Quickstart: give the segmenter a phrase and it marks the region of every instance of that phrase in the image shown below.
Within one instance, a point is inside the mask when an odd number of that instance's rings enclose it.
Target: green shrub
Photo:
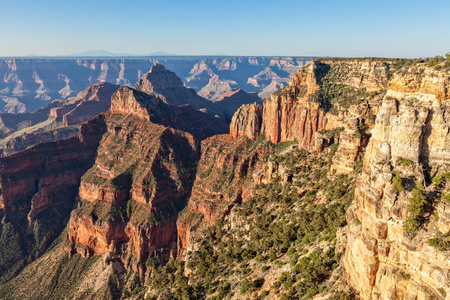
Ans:
[[[408,206],[408,211],[411,212],[414,217],[416,217],[420,215],[424,206],[427,202],[426,196],[426,192],[425,191],[421,189],[416,188],[412,190],[411,204],[409,205]]]
[[[399,174],[396,174],[392,179],[393,187],[393,191],[397,194],[404,190],[404,184],[402,180],[402,179]]]
[[[450,250],[450,241],[446,240],[445,240],[442,238],[431,238],[433,239],[429,239],[429,244],[434,247],[437,248],[442,251],[446,251]]]
[[[450,193],[443,193],[442,195],[442,199],[449,203],[450,203]]]
[[[401,163],[403,166],[407,166],[411,165],[412,162],[409,160],[405,158],[402,158]]]
[[[433,179],[432,177],[432,183],[434,183],[436,187],[441,187],[443,183],[443,179],[442,177],[437,175],[437,177],[436,175]]]

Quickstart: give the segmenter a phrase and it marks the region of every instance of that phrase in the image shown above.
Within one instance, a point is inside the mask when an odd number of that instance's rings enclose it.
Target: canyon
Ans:
[[[450,73],[446,62],[432,66],[421,60],[389,59],[327,59],[315,59],[292,75],[286,86],[267,97],[262,105],[257,99],[227,112],[213,105],[237,97],[232,103],[237,107],[243,91],[233,89],[235,83],[227,82],[226,93],[210,102],[200,97],[158,63],[132,87],[123,86],[112,93],[110,109],[82,125],[79,132],[71,138],[34,145],[21,152],[0,158],[0,177],[1,257],[10,258],[1,262],[0,292],[8,299],[69,295],[76,300],[88,297],[109,299],[218,298],[238,299],[256,297],[267,299],[296,298],[333,299],[445,299],[450,295],[449,236],[450,155],[447,149],[450,144],[448,109]],[[218,90],[211,66],[203,62],[193,68],[189,82],[204,82]],[[246,80],[253,86],[267,84],[271,71],[264,68]],[[56,270],[69,272],[64,265],[80,264],[84,268],[63,279]],[[238,62],[229,61],[213,64],[218,71],[239,68]],[[22,283],[32,280],[32,274],[45,283],[34,291]],[[56,215],[56,221],[49,225],[47,220]],[[89,276],[94,279],[88,284],[83,283]],[[54,280],[45,279],[47,271]],[[286,63],[277,62],[288,71]]]
[[[0,114],[0,146],[1,156],[7,156],[25,149],[30,146],[40,143],[64,139],[76,134],[83,123],[92,119],[97,115],[109,109],[111,96],[120,87],[107,83],[98,83],[90,86],[84,91],[80,92],[76,97],[72,97],[66,100],[55,100],[43,108],[31,113],[13,114],[6,113]]]
[[[0,75],[3,79],[0,83],[0,112],[17,113],[31,112],[43,107],[55,99],[67,99],[75,96],[89,86],[101,82],[106,82],[116,85],[132,87],[154,64],[159,63],[176,73],[186,87],[194,89],[201,96],[211,100],[218,100],[228,91],[239,88],[252,93],[259,93],[259,97],[263,99],[279,88],[285,85],[291,75],[302,67],[314,57],[234,57],[220,56],[216,57],[186,56],[161,57],[109,58],[0,58]],[[265,75],[258,75],[262,71]]]

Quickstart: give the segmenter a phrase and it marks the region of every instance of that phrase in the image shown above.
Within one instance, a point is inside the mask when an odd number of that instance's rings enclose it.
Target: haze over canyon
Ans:
[[[107,82],[118,85],[132,86],[156,63],[161,63],[168,69],[176,73],[188,88],[192,88],[201,96],[213,101],[217,101],[227,92],[233,89],[242,89],[247,92],[256,93],[262,99],[266,98],[273,92],[286,85],[291,75],[314,57],[222,57],[170,56],[168,57],[134,58],[55,58],[51,59],[37,58],[22,58],[0,59],[0,111],[11,113],[31,112],[44,106],[54,99],[67,99],[86,89],[89,85],[99,82]]]

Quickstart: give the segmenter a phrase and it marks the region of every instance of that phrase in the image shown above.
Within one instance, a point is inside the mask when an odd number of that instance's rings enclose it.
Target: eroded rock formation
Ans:
[[[423,66],[408,68],[406,73],[399,72],[395,74],[377,115],[376,122],[365,156],[362,174],[358,182],[353,206],[348,216],[348,240],[344,261],[350,280],[363,299],[427,299],[431,298],[444,299],[450,295],[449,274],[450,267],[447,254],[430,245],[428,240],[440,232],[445,236],[449,231],[449,204],[432,195],[440,190],[430,184],[430,178],[449,171],[450,157],[449,149],[450,141],[449,131],[450,121],[447,115],[450,107],[446,101],[449,75]],[[415,235],[408,234],[405,223],[411,216],[410,207],[413,196],[413,189],[420,189],[423,184],[431,202],[427,208],[438,212],[432,217],[428,216]],[[393,173],[402,178],[404,189],[398,182],[394,184]]]
[[[64,140],[39,144],[19,153],[6,157],[0,158],[0,217],[2,221],[0,227],[2,234],[0,240],[0,255],[5,258],[0,261],[1,280],[5,280],[19,270],[27,261],[31,261],[44,252],[51,243],[64,229],[73,206],[78,189],[81,177],[93,164],[99,142],[106,128],[103,116],[99,116],[81,127],[80,132],[74,137]]]
[[[263,109],[261,105],[255,103],[241,106],[234,115],[231,122],[230,129],[230,133],[233,138],[239,138],[245,136],[254,141],[259,135],[261,127]]]
[[[196,168],[200,155],[199,140],[226,131],[222,120],[209,114],[194,110],[190,105],[178,107],[166,104],[161,96],[153,92],[149,94],[123,86],[113,95],[111,109],[105,116],[107,131],[100,144],[95,164],[82,178],[79,192],[80,206],[73,211],[68,227],[66,248],[73,252],[88,256],[112,252],[118,254],[127,267],[131,268],[143,276],[150,271],[145,262],[177,255],[177,229],[176,222],[178,214],[185,206],[192,189]]]

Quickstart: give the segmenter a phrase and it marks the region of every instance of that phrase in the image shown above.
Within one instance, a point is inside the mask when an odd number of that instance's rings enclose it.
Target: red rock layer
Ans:
[[[198,158],[197,142],[192,135],[129,115],[108,113],[107,118],[108,130],[101,142],[95,165],[82,178],[79,192],[80,202],[79,207],[73,211],[68,227],[67,237],[71,251],[80,253],[86,256],[101,254],[113,251],[120,255],[124,262],[143,274],[146,270],[145,261],[152,257],[165,257],[176,254],[176,225],[177,210],[183,207],[190,192],[194,174],[192,170]]]
[[[322,150],[323,144],[320,140],[316,141],[316,132],[325,129],[331,129],[343,125],[336,121],[337,118],[326,113],[320,103],[312,102],[309,96],[319,90],[325,84],[321,81],[328,73],[333,72],[332,84],[343,85],[357,89],[364,89],[368,92],[379,92],[387,87],[387,73],[389,62],[374,61],[368,60],[327,60],[313,61],[292,76],[288,86],[275,93],[264,101],[261,129],[257,134],[254,124],[242,121],[248,119],[253,119],[253,111],[247,112],[244,116],[242,110],[237,112],[234,117],[238,122],[232,123],[231,132],[234,137],[246,136],[254,140],[260,133],[274,143],[297,140],[302,148]],[[338,79],[334,78],[334,74]]]
[[[11,212],[17,210],[30,210],[30,218],[43,208],[50,205],[55,201],[64,201],[59,197],[59,193],[78,185],[81,175],[92,165],[96,152],[97,146],[105,127],[103,117],[99,117],[82,126],[79,134],[74,137],[64,140],[39,144],[22,152],[0,159],[0,187],[1,191],[0,204],[3,213]]]

